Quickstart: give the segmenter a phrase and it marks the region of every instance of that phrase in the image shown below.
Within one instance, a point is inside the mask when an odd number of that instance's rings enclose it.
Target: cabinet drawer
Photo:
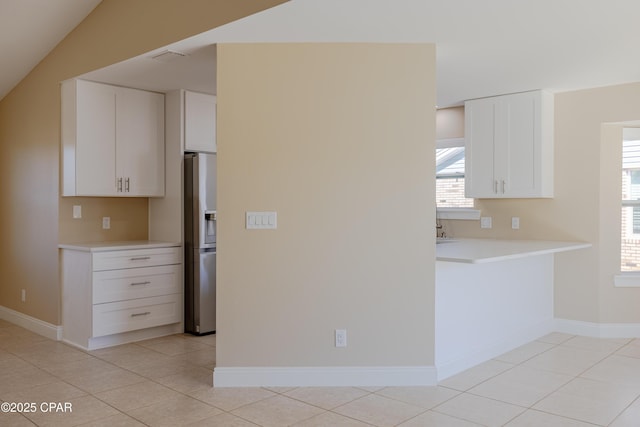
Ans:
[[[182,261],[182,247],[167,247],[165,248],[141,249],[132,250],[114,251],[95,253],[93,256],[93,271],[97,271],[154,266],[172,264],[180,264]]]
[[[180,293],[182,292],[182,270],[181,265],[169,265],[165,266],[147,267],[128,269],[99,271],[93,273],[93,304],[121,301],[125,300]]]
[[[93,336],[102,336],[179,322],[182,321],[182,294],[176,294],[110,303],[93,305]]]

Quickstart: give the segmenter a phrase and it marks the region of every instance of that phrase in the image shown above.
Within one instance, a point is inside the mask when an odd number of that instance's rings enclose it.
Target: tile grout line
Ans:
[[[255,425],[259,425],[249,420],[244,418],[238,415],[231,412],[244,407],[275,396],[269,396],[240,406],[229,411],[225,410],[207,402],[197,398],[188,394],[190,392],[183,392],[161,383],[152,378],[142,375],[127,368],[113,364],[119,368],[140,376],[151,382],[167,388],[174,392],[178,393],[186,397],[221,411],[221,413],[214,416],[218,416],[222,414],[227,414],[241,419]],[[259,387],[261,388],[275,394],[284,396],[284,394],[264,387]],[[167,355],[152,348],[141,345],[135,344],[140,347],[157,352],[161,354]],[[155,402],[148,405],[143,406],[135,409],[140,409],[148,407],[158,403],[159,402]],[[126,415],[146,425],[146,424],[127,413],[122,412]],[[107,404],[109,404],[98,397],[93,396]],[[195,422],[204,420],[209,417],[206,417],[201,420],[197,420],[193,422]],[[114,390],[121,387],[117,387],[110,390],[104,390],[109,391]],[[101,360],[105,360],[98,357],[100,356],[93,356]],[[208,368],[204,368],[211,370],[211,376],[214,371]],[[212,348],[215,350],[215,346],[209,346]],[[174,357],[173,355],[168,357]],[[199,367],[199,365],[194,365]],[[187,352],[182,354],[189,353]],[[105,362],[112,363],[107,361]],[[117,408],[114,409],[118,410]]]
[[[160,383],[158,380],[166,377],[161,377],[157,379],[151,378],[133,371],[126,367],[120,366],[115,363],[85,351],[82,352],[95,360],[99,360],[105,363],[138,376],[148,381],[166,388],[185,397],[189,398],[221,411],[221,413],[216,415],[227,414],[245,420],[244,418],[231,412],[241,408],[276,396],[280,396],[312,406],[322,410],[323,412],[297,422],[301,422],[326,413],[332,413],[344,417],[362,422],[352,417],[334,412],[334,410],[348,404],[371,395],[407,404],[424,410],[418,414],[406,420],[402,421],[403,423],[432,411],[435,413],[443,414],[435,409],[453,399],[464,394],[481,397],[487,399],[523,408],[526,412],[527,410],[534,411],[569,420],[574,420],[588,424],[597,425],[585,421],[536,409],[533,407],[540,402],[578,378],[609,384],[609,381],[593,380],[581,376],[594,366],[613,356],[615,356],[626,359],[639,359],[635,357],[617,354],[617,352],[631,345],[634,341],[630,340],[625,343],[620,344],[617,348],[595,362],[577,374],[562,374],[572,378],[566,382],[551,391],[528,407],[519,405],[488,397],[474,394],[470,390],[496,377],[523,365],[530,360],[536,357],[561,346],[579,350],[590,351],[594,349],[564,345],[575,336],[560,343],[544,343],[553,345],[549,348],[515,364],[507,369],[479,382],[466,390],[458,390],[444,386],[438,385],[436,386],[457,392],[457,394],[437,404],[430,409],[426,409],[393,397],[377,394],[386,389],[386,387],[373,391],[366,390],[359,387],[353,387],[367,392],[362,396],[345,402],[331,409],[327,409],[285,394],[302,387],[295,387],[289,390],[283,391],[272,390],[264,387],[259,387],[275,394],[240,406],[229,411],[224,410],[188,394],[197,390],[180,391],[171,386]],[[55,379],[81,391],[84,395],[77,397],[77,398],[90,396],[110,407],[114,409],[119,413],[131,418],[145,425],[147,425],[128,413],[121,410],[104,401],[91,392],[70,383],[65,379],[53,373],[48,369],[36,365],[15,352],[4,349],[3,350],[22,361],[31,367],[45,372]],[[173,355],[169,355],[153,348],[131,343],[142,349],[149,350],[171,358],[178,357],[197,351],[206,350],[204,349],[199,349]],[[55,343],[57,341],[46,339],[30,342],[24,342],[25,347],[36,346],[40,343],[49,342]],[[627,409],[640,399],[638,395],[634,400],[616,415],[612,422],[619,418]],[[212,372],[210,368],[190,362],[185,361],[186,366],[202,368]],[[133,384],[99,391],[111,391],[137,384]],[[33,388],[39,387],[52,383],[44,383],[44,384],[33,386],[26,389],[27,391]],[[523,413],[520,413],[506,422],[508,423],[519,417]],[[35,422],[22,414],[30,423],[36,424]],[[559,374],[557,372],[539,369],[541,371]],[[444,415],[458,419],[465,419],[446,414]],[[106,416],[92,421],[93,422],[107,418]],[[68,347],[73,348],[65,343],[59,343]],[[498,359],[492,359],[500,362],[507,363]],[[143,408],[158,403],[158,402],[142,407]],[[254,424],[254,421],[246,420],[248,422]],[[528,368],[536,371],[538,368]],[[0,323],[0,332],[3,326]],[[15,346],[20,349],[20,344]],[[467,420],[471,422],[477,422],[472,420]],[[211,346],[215,351],[215,346]],[[169,376],[177,374],[170,374]]]
[[[518,407],[524,409],[524,410],[505,422],[504,426],[520,416],[528,410],[533,410],[533,407],[538,401],[531,406],[527,407],[480,395],[471,392],[472,389],[484,383],[516,368],[522,365],[533,358],[559,347],[563,343],[552,343],[538,340],[533,341],[552,345],[553,346],[539,353],[537,353],[515,364],[507,361],[495,358],[489,359],[500,362],[511,364],[512,366],[486,379],[475,384],[457,395],[452,397],[446,401],[442,402],[430,409],[432,411],[444,415],[449,416],[469,422],[476,423],[475,421],[462,418],[445,413],[437,411],[437,408],[449,401],[464,394],[491,400],[496,402],[503,403]],[[564,343],[574,337],[571,337],[562,342]],[[566,384],[566,383],[557,388],[559,389]],[[549,395],[545,395],[541,400],[547,397]],[[448,388],[452,390],[459,391],[454,389]],[[550,394],[557,390],[553,390]]]
[[[77,397],[91,397],[99,401],[112,408],[118,412],[139,422],[147,426],[147,424],[127,413],[115,407],[102,399],[95,394],[83,388],[70,383],[65,379],[45,368],[38,366],[16,353],[9,351],[9,353],[35,368],[43,371],[50,375],[59,381],[83,392],[85,394]],[[87,351],[75,348],[61,341],[60,344],[74,350],[78,350],[94,359],[139,376],[144,379],[159,385],[184,396],[193,399],[206,405],[221,411],[227,412],[222,409],[188,395],[185,393],[158,382],[153,379],[135,372],[127,368],[118,365],[113,362],[104,359]],[[140,348],[152,351],[170,357],[172,357],[154,349],[143,346],[136,343],[129,343]],[[109,389],[101,390],[100,392],[112,391],[117,389],[140,383],[135,383],[125,386],[116,387]],[[45,338],[34,343],[45,342],[58,342]],[[34,421],[22,414],[20,414],[32,423],[37,425]],[[155,403],[134,409],[139,409],[157,404],[158,402]],[[95,420],[96,421],[108,418],[112,415],[106,417],[102,417]],[[38,385],[29,388],[29,389],[42,386]],[[208,346],[214,349],[216,346]],[[51,384],[47,383],[42,385]],[[186,354],[187,352],[180,354]]]
[[[96,358],[133,374],[141,377],[148,381],[166,388],[185,397],[192,399],[215,409],[222,411],[222,413],[228,413],[222,409],[189,395],[188,394],[156,381],[156,379],[140,374],[125,367],[120,366],[110,361],[105,360],[95,355],[90,355]],[[146,426],[149,425],[138,419],[132,415],[121,410],[113,406],[99,397],[91,393],[90,395],[127,416],[141,423]],[[172,356],[166,354],[154,349],[135,343],[131,343],[142,349],[150,350],[169,357],[173,357],[189,353],[189,351]],[[172,399],[167,397],[167,399],[147,405],[132,409],[135,410],[146,408],[167,400]],[[137,384],[140,383],[135,383],[133,384],[121,387],[116,387],[112,389],[99,391],[101,392],[111,391]],[[209,417],[206,417],[199,420],[195,420],[194,422],[201,421]],[[210,347],[215,350],[215,346],[208,346]],[[201,367],[198,364],[193,366]],[[197,352],[201,350],[193,350]],[[170,376],[175,374],[170,374]]]
[[[613,420],[611,421],[610,425],[614,423],[619,417],[635,403],[638,402],[640,402],[640,394],[639,396],[626,406],[621,412],[617,414]]]

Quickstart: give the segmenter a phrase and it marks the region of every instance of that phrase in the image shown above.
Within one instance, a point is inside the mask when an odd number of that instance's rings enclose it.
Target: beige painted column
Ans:
[[[435,49],[433,45],[355,44],[231,44],[218,46],[218,330],[216,374],[233,372],[234,367],[422,367],[434,365],[434,229]],[[245,211],[277,211],[277,230],[246,230]],[[334,329],[347,329],[348,347],[334,347]]]

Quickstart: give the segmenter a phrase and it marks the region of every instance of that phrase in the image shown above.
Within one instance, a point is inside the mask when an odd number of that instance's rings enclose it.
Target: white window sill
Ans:
[[[621,273],[614,276],[614,283],[615,287],[640,287],[640,273],[630,272],[628,273]]]
[[[480,220],[480,210],[469,208],[436,208],[436,218],[439,219],[471,220]]]

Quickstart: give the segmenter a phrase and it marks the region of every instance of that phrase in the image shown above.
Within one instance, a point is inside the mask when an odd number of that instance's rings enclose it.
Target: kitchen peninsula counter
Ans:
[[[547,241],[480,239],[451,239],[438,242],[436,246],[435,311],[435,362],[439,381],[555,331],[554,312],[554,265],[556,253],[589,248],[590,243]]]
[[[473,264],[487,263],[556,253],[592,247],[590,243],[579,242],[528,240],[479,239],[464,239],[450,239],[438,240],[436,247],[436,260],[440,261]]]

